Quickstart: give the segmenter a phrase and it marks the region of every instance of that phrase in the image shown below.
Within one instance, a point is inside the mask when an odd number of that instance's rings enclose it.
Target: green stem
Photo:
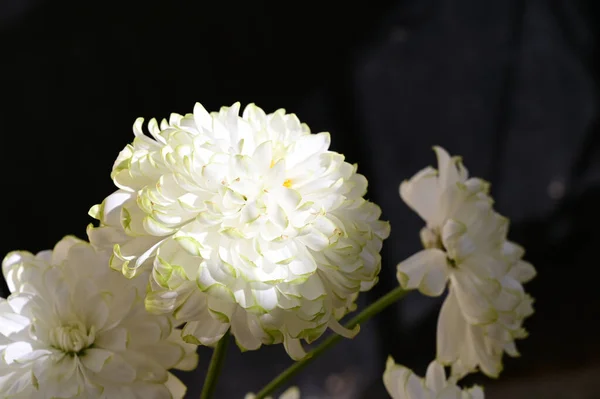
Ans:
[[[323,353],[340,341],[342,336],[334,334],[331,335],[315,348],[309,352],[305,358],[294,363],[276,377],[268,384],[256,395],[256,399],[263,399],[272,393],[287,382],[292,377],[303,369]],[[408,292],[399,287],[397,287],[373,303],[353,318],[346,324],[346,328],[351,329],[357,325],[362,323],[379,313],[387,307],[401,299]]]
[[[201,399],[210,399],[213,397],[219,375],[221,371],[230,336],[230,331],[228,330],[222,338],[218,342],[213,352],[201,394]]]

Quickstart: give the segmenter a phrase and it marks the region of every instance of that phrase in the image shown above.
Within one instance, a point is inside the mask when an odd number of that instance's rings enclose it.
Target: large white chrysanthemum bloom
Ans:
[[[72,237],[65,237],[52,250],[40,252],[36,255],[22,251],[9,253],[2,263],[2,268],[12,294],[6,299],[0,299],[0,398],[111,398],[183,398],[186,388],[168,369],[172,368],[191,370],[197,366],[196,346],[181,341],[180,330],[174,329],[170,317],[150,314],[144,309],[143,296],[144,284],[133,283],[107,267],[110,254],[97,252],[90,244]]]
[[[372,287],[378,279],[382,241],[389,235],[389,224],[380,220],[380,207],[364,199],[368,182],[339,154],[328,150],[330,142],[329,133],[311,134],[307,126],[283,110],[267,115],[258,107],[250,104],[239,117],[240,104],[210,114],[197,103],[192,114],[173,115],[159,126],[154,119],[149,122],[150,138],[142,133],[142,118],[134,124],[135,140],[122,151],[114,165],[112,177],[119,190],[91,209],[90,214],[101,221],[99,228],[88,229],[91,244],[115,250],[110,266],[131,278],[147,267],[153,269],[145,305],[152,311],[173,314],[177,320],[185,321],[184,338],[205,345],[214,345],[230,327],[241,349],[252,350],[264,344],[283,343],[291,356],[297,360],[305,355],[299,340],[314,341],[329,327],[342,335],[351,336],[357,331],[345,331],[338,323],[339,318],[354,308],[357,294]]]
[[[398,280],[404,289],[417,289],[425,295],[440,296],[449,284],[449,294],[442,309],[438,325],[438,360],[453,365],[453,371],[459,374],[474,371],[477,366],[488,375],[496,376],[501,369],[501,357],[503,352],[514,353],[514,338],[523,338],[522,320],[532,312],[531,300],[525,293],[521,283],[535,276],[535,271],[529,263],[522,261],[523,249],[506,240],[508,221],[493,210],[493,202],[489,194],[489,184],[478,178],[469,178],[458,157],[450,157],[446,151],[439,147],[435,147],[439,171],[431,167],[425,168],[400,186],[400,196],[426,223],[420,234],[425,249],[412,256],[398,265]],[[480,336],[477,340],[473,338],[476,330]]]
[[[435,361],[431,362],[427,369],[426,376],[424,379],[417,376],[409,369],[404,366],[396,364],[393,359],[389,357],[386,364],[386,368],[383,377],[384,384],[388,392],[392,399],[484,399],[484,393],[481,387],[475,386],[469,389],[462,390],[457,384],[457,381],[451,377],[447,379],[443,366],[439,363]]]

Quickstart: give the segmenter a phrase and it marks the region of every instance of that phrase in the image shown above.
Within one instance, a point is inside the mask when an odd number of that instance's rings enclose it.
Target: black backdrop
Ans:
[[[563,379],[571,372],[581,375],[600,366],[597,270],[600,264],[595,251],[600,234],[600,148],[597,119],[597,32],[599,8],[595,1],[543,0],[412,0],[363,3],[245,1],[225,2],[96,2],[28,0],[0,0],[0,113],[3,229],[0,253],[20,248],[35,252],[52,247],[65,233],[84,237],[88,209],[114,189],[108,173],[119,150],[132,139],[131,126],[137,116],[163,118],[171,112],[186,113],[200,100],[210,111],[237,101],[254,102],[269,112],[281,107],[295,113],[315,131],[331,131],[334,150],[342,152],[370,179],[369,197],[380,204],[394,231],[384,247],[384,268],[379,285],[363,299],[372,300],[395,285],[395,264],[418,249],[419,221],[398,198],[398,183],[434,160],[431,145],[440,144],[463,157],[471,172],[491,181],[499,210],[512,219],[511,237],[527,247],[527,258],[538,267],[539,277],[528,286],[536,298],[536,314],[526,323],[532,336],[519,344],[523,358],[509,361],[500,381],[472,378],[487,385],[491,397],[505,397],[511,386],[521,387],[509,397],[600,398],[599,382]],[[330,358],[322,359],[296,380],[306,395],[342,398],[385,397],[379,378],[388,352],[420,373],[434,354],[435,319],[441,302],[413,295],[365,326],[357,339],[340,344]],[[259,387],[290,361],[279,347],[242,355],[232,349],[217,397],[234,398]],[[192,397],[197,397],[210,352],[203,347],[198,371],[182,375]],[[552,386],[551,393],[530,390],[541,385]]]

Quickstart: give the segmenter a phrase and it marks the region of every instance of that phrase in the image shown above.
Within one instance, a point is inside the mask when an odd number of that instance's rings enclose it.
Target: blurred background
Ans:
[[[423,223],[400,201],[397,185],[427,165],[436,165],[431,146],[439,143],[453,154],[461,154],[471,173],[491,181],[497,209],[512,220],[510,237],[527,248],[526,258],[537,267],[538,277],[526,287],[536,299],[536,312],[526,323],[531,337],[518,343],[522,358],[506,360],[505,370],[498,381],[475,375],[465,382],[485,384],[487,398],[600,399],[600,298],[598,284],[600,229],[600,137],[598,119],[599,72],[598,66],[600,3],[596,0],[415,0],[356,2],[206,1],[103,1],[0,0],[0,116],[3,226],[0,254],[19,249],[35,252],[49,248],[67,233],[84,238],[88,209],[114,190],[109,174],[116,155],[133,138],[131,128],[136,116],[164,118],[172,112],[189,113],[198,100],[210,111],[237,101],[254,102],[270,113],[281,107],[297,114],[314,132],[331,131],[333,150],[344,153],[370,181],[369,198],[380,204],[393,230],[383,249],[384,266],[379,284],[361,300],[368,303],[396,286],[395,265],[420,248],[418,232]],[[435,325],[441,301],[414,294],[364,325],[357,339],[343,342],[295,379],[305,398],[386,398],[381,376],[388,353],[421,375],[435,353]],[[257,390],[291,362],[279,345],[242,355],[233,344],[217,392],[217,398],[242,398],[246,392]],[[195,372],[179,374],[189,388],[189,398],[198,398],[211,350],[200,348],[201,364]],[[0,291],[8,295],[2,280]]]

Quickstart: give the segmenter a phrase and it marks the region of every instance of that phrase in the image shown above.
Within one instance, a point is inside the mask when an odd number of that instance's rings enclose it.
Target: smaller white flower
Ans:
[[[480,179],[470,178],[459,157],[450,157],[446,151],[436,146],[439,172],[429,166],[400,185],[400,194],[403,200],[422,217],[426,224],[421,233],[421,239],[425,248],[399,264],[397,277],[401,286],[406,289],[417,289],[425,295],[440,296],[448,285],[449,293],[442,308],[438,322],[437,359],[447,365],[451,365],[453,374],[460,376],[479,369],[490,376],[497,376],[502,368],[502,356],[504,351],[513,356],[517,354],[514,339],[526,337],[526,333],[522,326],[523,320],[533,312],[531,298],[525,293],[522,284],[535,276],[535,270],[532,265],[522,260],[524,250],[516,244],[507,241],[508,220],[492,209],[493,201],[489,195],[489,184]]]
[[[0,390],[2,398],[28,398],[39,399],[62,398],[140,398],[182,398],[187,389],[168,369],[193,370],[197,363],[196,346],[182,342],[180,330],[174,328],[169,317],[149,314],[145,309],[143,300],[144,284],[130,281],[108,267],[109,253],[96,252],[88,243],[72,237],[66,237],[55,246],[54,251],[43,251],[36,255],[23,251],[12,252],[3,260],[2,269],[12,294],[6,299],[0,299]]]
[[[435,361],[431,362],[428,368],[424,379],[417,376],[409,369],[404,366],[396,364],[392,357],[388,357],[386,365],[386,369],[383,375],[384,384],[392,399],[484,399],[484,393],[481,387],[475,386],[469,389],[463,390],[457,385],[457,381],[452,377],[447,379],[442,365]]]
[[[300,392],[298,388],[294,386],[289,388],[278,397],[278,399],[300,399]],[[256,395],[253,393],[247,393],[244,399],[255,399]],[[273,399],[272,395],[265,398],[266,399]]]

